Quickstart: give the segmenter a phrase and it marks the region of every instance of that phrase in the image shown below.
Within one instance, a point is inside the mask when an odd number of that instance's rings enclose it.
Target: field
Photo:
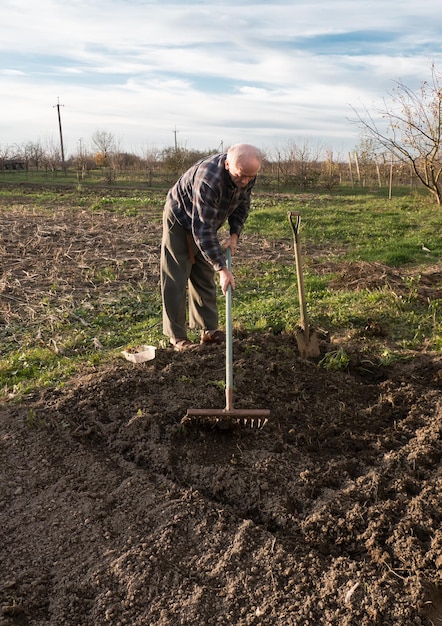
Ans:
[[[27,190],[10,187],[0,198],[2,272],[0,285],[2,358],[0,364],[0,626],[319,626],[436,626],[442,623],[442,327],[442,277],[440,211],[417,196],[400,195],[392,201],[369,195],[258,195],[233,265],[238,285],[233,294],[235,407],[271,409],[269,422],[261,431],[238,425],[223,429],[204,424],[184,426],[179,422],[189,408],[222,408],[224,404],[225,355],[222,346],[175,354],[161,336],[158,270],[163,194],[144,191]],[[320,356],[302,359],[296,343],[299,315],[292,237],[286,217],[287,209],[300,209],[305,279],[311,323],[320,338]],[[138,365],[123,359],[122,351],[144,343],[156,345],[156,359]]]

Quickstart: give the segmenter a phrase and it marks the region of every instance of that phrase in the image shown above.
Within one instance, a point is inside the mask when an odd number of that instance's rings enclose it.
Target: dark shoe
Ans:
[[[199,345],[195,343],[194,343],[186,338],[173,338],[169,340],[175,351],[183,351],[192,349],[197,347]]]
[[[226,337],[224,332],[220,330],[213,331],[202,331],[200,343],[207,345],[220,345],[225,343]]]

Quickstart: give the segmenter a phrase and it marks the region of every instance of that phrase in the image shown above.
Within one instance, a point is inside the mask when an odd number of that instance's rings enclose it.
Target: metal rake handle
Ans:
[[[226,396],[226,410],[233,410],[233,350],[232,327],[232,289],[229,283],[225,296],[226,298],[226,388],[225,392]],[[231,251],[230,246],[226,250],[226,260],[227,268],[230,272],[232,266]]]

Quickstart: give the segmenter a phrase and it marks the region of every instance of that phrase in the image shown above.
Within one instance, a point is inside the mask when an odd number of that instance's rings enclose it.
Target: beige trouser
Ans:
[[[214,330],[218,328],[218,313],[216,297],[216,287],[213,267],[206,261],[197,247],[193,239],[177,221],[167,207],[163,216],[163,233],[161,249],[160,272],[163,312],[163,331],[166,336],[173,338],[187,338],[186,315],[186,296],[188,296],[189,312],[189,327],[207,330]]]

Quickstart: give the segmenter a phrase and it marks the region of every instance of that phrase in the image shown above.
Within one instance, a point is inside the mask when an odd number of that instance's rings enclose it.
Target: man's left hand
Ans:
[[[236,234],[231,234],[230,236],[223,241],[222,247],[225,249],[230,248],[232,256],[236,253],[238,241],[238,235]]]

